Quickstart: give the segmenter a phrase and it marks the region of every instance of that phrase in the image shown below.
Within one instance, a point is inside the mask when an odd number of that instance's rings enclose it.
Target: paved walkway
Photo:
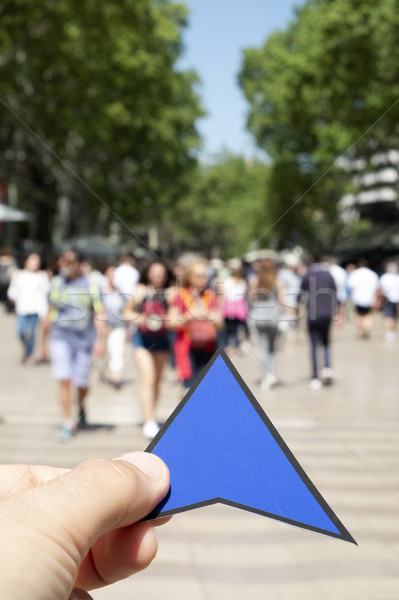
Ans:
[[[335,335],[333,355],[336,385],[317,392],[309,390],[306,377],[309,366],[306,340],[286,343],[279,357],[279,375],[283,384],[269,392],[261,392],[257,386],[258,366],[255,353],[251,351],[235,361],[238,369],[310,477],[358,543],[358,547],[242,511],[219,505],[176,515],[168,525],[160,529],[160,547],[158,555],[148,570],[108,589],[93,592],[94,599],[202,600],[398,600],[399,591],[399,343],[384,343],[381,322],[377,319],[371,341],[356,340],[352,323],[348,324],[343,334]],[[100,427],[80,434],[68,444],[57,443],[59,414],[48,366],[24,367],[19,363],[20,349],[14,334],[14,318],[0,313],[0,386],[0,462],[38,463],[71,466],[90,456],[116,457],[129,450],[144,449],[146,444],[140,433],[140,412],[137,402],[138,377],[133,366],[128,367],[124,389],[116,391],[100,384],[95,371],[89,402],[89,420]],[[179,395],[178,387],[165,379],[158,418],[164,420],[176,405]]]

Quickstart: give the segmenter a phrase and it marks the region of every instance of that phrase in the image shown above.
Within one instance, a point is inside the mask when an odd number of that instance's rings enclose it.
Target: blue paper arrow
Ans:
[[[240,508],[308,529],[356,543],[309,479],[222,349],[216,353],[193,387],[169,418],[146,450],[160,456],[168,466],[171,474],[171,485],[169,494],[147,518],[160,517],[219,502]]]

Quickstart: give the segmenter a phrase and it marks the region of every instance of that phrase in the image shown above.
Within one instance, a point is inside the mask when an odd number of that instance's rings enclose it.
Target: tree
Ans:
[[[57,195],[64,194],[70,198],[70,233],[76,228],[93,230],[96,226],[106,231],[110,221],[118,219],[132,229],[145,219],[156,222],[163,208],[173,201],[184,175],[195,167],[199,139],[195,127],[196,119],[203,114],[195,89],[197,78],[195,72],[178,70],[176,64],[182,51],[181,29],[186,26],[187,12],[183,4],[162,0],[133,0],[98,2],[70,0],[4,0],[0,5],[0,96],[1,100],[0,145],[10,159],[3,166],[7,179],[17,179],[20,191],[39,213],[38,223],[54,219]]]
[[[399,59],[397,43],[399,32],[399,0],[382,0],[378,3],[367,0],[308,0],[302,7],[297,9],[295,17],[285,31],[276,33],[269,37],[261,48],[245,49],[239,78],[241,87],[250,105],[248,126],[260,146],[273,158],[272,195],[279,197],[282,182],[278,172],[282,165],[291,165],[288,206],[293,205],[284,218],[284,235],[295,230],[297,218],[308,218],[312,214],[318,215],[318,220],[302,232],[304,240],[321,239],[330,243],[337,235],[337,202],[349,180],[349,174],[342,169],[338,158],[343,155],[351,161],[360,156],[366,159],[377,151],[399,146]],[[287,210],[287,205],[276,205],[276,219]]]
[[[213,255],[227,257],[238,256],[248,251],[251,245],[262,233],[269,221],[264,209],[264,197],[268,173],[268,166],[260,162],[247,162],[240,156],[226,154],[218,157],[212,165],[201,165],[191,180],[190,188],[175,206],[172,213],[165,213],[165,222],[173,222],[173,230],[165,226],[163,238],[169,241],[168,247],[174,246],[179,252],[186,251],[204,252]]]

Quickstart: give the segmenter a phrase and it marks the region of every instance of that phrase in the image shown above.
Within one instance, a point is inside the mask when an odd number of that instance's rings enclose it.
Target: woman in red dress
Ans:
[[[221,312],[218,307],[217,297],[214,291],[208,287],[209,275],[206,262],[198,259],[186,268],[182,278],[182,287],[178,288],[170,309],[168,317],[168,327],[176,331],[176,340],[174,346],[177,372],[180,380],[186,390],[190,387],[196,377],[209,361],[216,349],[218,330],[222,327],[223,319]]]

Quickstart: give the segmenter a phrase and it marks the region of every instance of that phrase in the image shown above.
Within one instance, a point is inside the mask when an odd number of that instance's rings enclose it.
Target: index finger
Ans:
[[[44,484],[61,475],[66,473],[71,469],[60,468],[41,465],[35,465],[20,464],[16,465],[0,465],[0,500],[13,495],[21,493]]]

